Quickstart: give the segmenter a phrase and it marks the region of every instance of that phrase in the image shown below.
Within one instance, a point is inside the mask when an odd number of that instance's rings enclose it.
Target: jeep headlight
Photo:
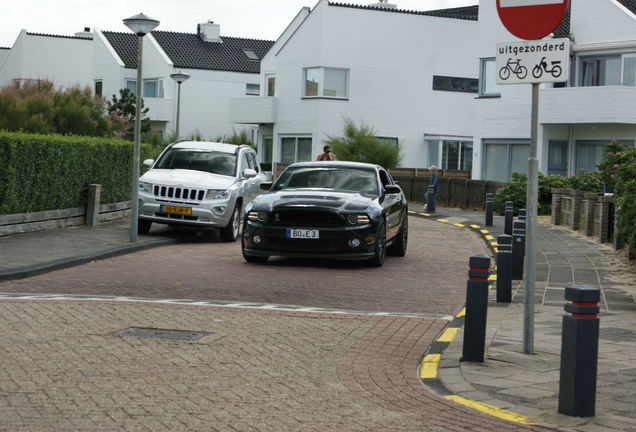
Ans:
[[[213,190],[208,190],[206,195],[206,199],[210,200],[213,199],[227,199],[230,195],[230,191],[228,190],[223,189],[225,190],[211,189]]]
[[[139,185],[139,190],[142,191],[149,193],[151,193],[152,189],[152,184],[147,182],[141,182],[140,180]]]

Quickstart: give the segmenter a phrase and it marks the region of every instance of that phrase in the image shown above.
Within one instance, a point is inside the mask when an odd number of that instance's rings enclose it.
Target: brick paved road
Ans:
[[[346,314],[342,315],[101,301],[1,300],[0,313],[0,430],[65,430],[348,431],[487,431],[540,430],[488,417],[431,394],[418,379],[418,364],[433,340],[447,324],[446,319]],[[237,245],[200,243],[167,247],[115,258],[18,281],[0,283],[0,292],[58,293],[250,301],[372,311],[420,312],[444,315],[457,313],[464,301],[467,256],[486,251],[475,235],[434,222],[411,218],[411,247],[406,259],[390,258],[382,269],[280,260],[264,265],[244,264]],[[192,342],[114,336],[113,332],[131,327],[201,331],[211,334]]]
[[[242,257],[239,243],[203,242],[166,246],[25,279],[0,283],[0,292],[83,294],[187,299],[244,301],[369,311],[385,311],[455,315],[464,303],[469,256],[478,253],[488,254],[483,241],[470,232],[419,218],[410,217],[409,250],[404,258],[388,257],[383,268],[370,268],[360,264],[341,264],[327,261],[315,262],[284,259],[272,259],[264,265],[246,263]]]

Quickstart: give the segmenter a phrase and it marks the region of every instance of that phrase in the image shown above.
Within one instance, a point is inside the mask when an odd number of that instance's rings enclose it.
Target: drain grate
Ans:
[[[148,328],[128,328],[126,329],[114,332],[113,335],[123,337],[151,338],[160,339],[165,339],[187,341],[194,341],[212,333],[206,332],[201,332],[181,330],[158,329]]]

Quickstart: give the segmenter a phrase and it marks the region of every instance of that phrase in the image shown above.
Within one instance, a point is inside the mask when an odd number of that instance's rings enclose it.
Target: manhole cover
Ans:
[[[167,339],[187,341],[193,341],[211,334],[208,332],[200,332],[181,330],[158,329],[148,328],[129,328],[112,333],[115,335],[122,337],[152,338],[161,339]]]

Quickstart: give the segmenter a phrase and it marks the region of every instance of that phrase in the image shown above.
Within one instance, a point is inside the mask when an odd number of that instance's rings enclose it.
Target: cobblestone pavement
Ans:
[[[32,430],[98,430],[315,431],[456,431],[531,430],[470,411],[429,392],[417,378],[417,367],[422,354],[447,321],[426,318],[315,314],[233,309],[106,302],[24,301],[0,301],[0,356],[3,362],[0,371],[0,429],[9,431]],[[186,330],[210,333],[193,342],[117,336],[113,333],[130,327]]]
[[[464,304],[468,255],[489,252],[480,230],[467,227],[471,224],[483,225],[483,214],[441,208],[428,219],[410,217],[409,252],[405,258],[389,258],[382,269],[320,261],[274,259],[262,266],[243,262],[238,245],[220,243],[215,232],[177,233],[154,230],[139,239],[146,247],[165,246],[101,260],[129,250],[125,223],[105,224],[102,230],[62,230],[0,239],[0,281],[0,344],[0,430],[178,430],[269,431],[275,430],[470,431],[546,430],[539,426],[518,423],[540,423],[554,429],[578,431],[636,431],[635,290],[633,269],[615,262],[611,250],[566,229],[540,224],[538,228],[537,277],[534,356],[521,353],[523,285],[516,282],[512,304],[498,305],[491,290],[484,364],[459,362],[464,331],[460,328],[442,353],[437,380],[423,384],[418,372],[424,356],[440,343],[440,334]],[[581,419],[556,414],[560,339],[564,286],[583,282],[602,289],[600,350],[596,417]],[[123,336],[114,333],[131,327],[206,332],[194,341]],[[88,264],[17,280],[7,280],[84,262]],[[501,233],[502,220],[496,216],[491,235]],[[513,411],[515,423],[501,419],[505,410]]]
[[[360,264],[273,258],[263,265],[245,263],[238,243],[223,243],[214,238],[155,248],[48,273],[25,279],[0,282],[0,292],[19,293],[130,296],[147,298],[240,301],[381,312],[430,313],[441,315],[454,315],[460,311],[464,301],[469,255],[488,252],[481,239],[469,231],[451,230],[439,223],[411,217],[409,247],[406,257],[388,257],[383,268],[372,268]]]

